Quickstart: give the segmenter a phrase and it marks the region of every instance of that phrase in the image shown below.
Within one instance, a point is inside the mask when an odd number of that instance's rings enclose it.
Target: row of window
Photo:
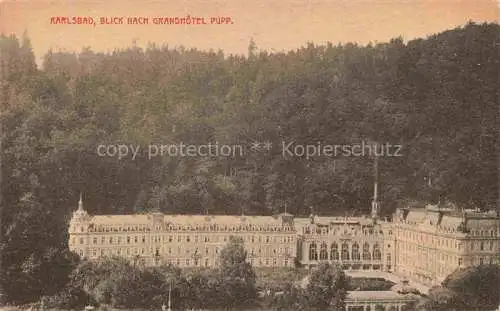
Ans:
[[[216,266],[220,263],[218,258],[213,259],[207,258],[195,258],[187,258],[167,259],[165,262],[172,265],[183,266],[202,266],[209,267],[213,265]],[[121,256],[125,256],[136,255],[130,260],[135,263],[140,262],[145,263],[145,258],[141,257],[145,253],[143,248],[141,253],[137,251],[130,254],[128,248],[126,253],[121,252],[118,250],[115,252],[108,250],[108,253],[103,250],[91,249],[87,255],[88,256],[93,258],[116,255]],[[288,258],[284,258],[283,260],[279,260],[276,258],[260,258],[258,259],[250,257],[248,261],[250,264],[254,265],[258,264],[260,266],[289,266],[294,262]],[[80,249],[76,251],[81,257],[85,257],[85,253],[83,249]]]
[[[438,267],[443,266],[452,267],[455,265],[462,266],[464,261],[463,258],[446,254],[441,253],[437,255],[437,260],[432,257],[425,254],[417,254],[413,253],[403,252],[399,257],[402,263],[403,264],[418,267],[424,269],[430,270],[435,266],[442,270],[442,269]],[[480,264],[480,265],[488,263],[491,264],[495,263],[495,258],[493,257],[486,258],[480,257],[472,260],[472,264]]]
[[[203,242],[226,242],[229,240],[229,236],[205,236],[201,237],[197,236],[192,237],[190,236],[180,236],[175,237],[170,235],[170,236],[151,236],[151,242],[158,243],[162,242],[169,243],[176,241],[180,243],[183,242],[192,242],[196,243]],[[143,236],[129,236],[125,237],[117,236],[103,236],[99,237],[88,238],[91,244],[119,244],[142,243],[149,242],[149,237]],[[256,243],[294,243],[294,236],[252,236],[243,236],[245,242]],[[72,244],[85,244],[85,238],[81,236],[78,240],[75,236],[72,240]]]
[[[471,230],[470,233],[473,236],[487,236],[494,237],[498,235],[500,235],[500,231],[498,229],[497,231],[493,230]]]
[[[412,241],[415,243],[420,243],[428,245],[431,247],[452,248],[459,249],[463,249],[465,245],[455,239],[443,238],[437,238],[439,237],[424,235],[426,236],[411,234],[407,232],[403,233],[403,237],[407,238],[406,241]],[[484,251],[488,250],[493,251],[494,249],[495,241],[490,240],[488,241],[466,241],[465,243],[469,244],[469,247],[471,251],[477,250]],[[416,244],[408,243],[399,243],[405,248],[414,248]]]
[[[212,224],[214,225],[195,226],[185,225],[175,225],[161,226],[155,227],[156,231],[205,231],[228,232],[287,232],[295,230],[287,225],[280,226],[272,225],[261,225],[263,226],[255,225],[241,225],[233,226]],[[151,226],[145,225],[129,226],[125,227],[121,226],[96,226],[92,224],[87,226],[88,232],[148,232],[152,231]],[[79,226],[81,232],[85,232],[85,226]]]
[[[208,256],[213,255],[217,256],[219,253],[219,247],[212,248],[206,247],[201,249],[197,248],[181,248],[180,246],[176,248],[166,247],[159,247],[155,248],[155,256],[168,255],[170,256],[175,255],[179,255]],[[129,247],[127,248],[110,248],[106,249],[90,248],[89,251],[93,256],[114,255],[129,255],[133,254],[137,255],[146,253],[146,248],[139,248]],[[285,255],[292,256],[289,247],[283,248],[252,248],[249,252],[249,257],[275,256],[279,257]],[[148,250],[153,253],[153,247]]]
[[[349,247],[348,243],[342,243],[339,255],[339,248],[336,242],[331,244],[330,248],[330,252],[328,252],[328,247],[326,242],[321,243],[319,251],[318,250],[317,244],[313,242],[309,246],[309,261],[326,260],[354,260],[354,261],[363,259],[364,260],[381,260],[382,256],[380,246],[375,242],[370,252],[370,245],[367,243],[363,244],[362,257],[360,253],[360,248],[358,243],[353,243],[351,247],[351,252],[349,252]]]
[[[384,232],[381,230],[368,229],[364,230],[359,230],[353,227],[349,228],[344,228],[343,230],[339,229],[333,229],[325,227],[320,227],[314,226],[310,227],[308,226],[303,228],[303,234],[330,235],[348,235],[359,236],[363,235],[365,236],[380,235],[384,235]],[[387,234],[392,235],[392,230],[389,230]]]

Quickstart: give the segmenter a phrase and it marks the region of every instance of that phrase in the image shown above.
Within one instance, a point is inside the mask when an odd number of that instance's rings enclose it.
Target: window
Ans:
[[[349,260],[349,247],[347,243],[343,243],[341,247],[341,260]]]
[[[142,242],[145,243],[146,241],[145,236],[142,236]]]
[[[188,235],[186,238],[186,242],[190,242],[190,238]]]
[[[318,256],[316,242],[315,244],[314,242],[310,244],[309,249],[309,260],[314,261],[314,260],[318,260]]]
[[[111,236],[109,239],[109,244],[112,244],[113,243],[113,239]]]
[[[319,253],[320,260],[328,260],[327,244],[324,241],[321,245],[320,250],[320,255]]]
[[[481,242],[480,245],[480,250],[483,251],[484,251],[484,242]]]
[[[136,235],[134,238],[134,242],[137,243],[138,242],[138,238]]]
[[[172,242],[173,241],[173,237],[171,236],[168,237],[168,242]]]
[[[130,236],[127,236],[127,244],[131,243],[130,242]]]
[[[93,244],[97,244],[98,241],[96,237],[94,237],[93,240]]]
[[[379,245],[376,242],[373,247],[373,260],[381,260],[381,253]]]
[[[84,244],[84,239],[82,238],[80,238],[79,241],[80,244]]]
[[[352,246],[352,260],[360,260],[360,256],[359,247],[358,243],[354,243]]]
[[[338,246],[335,242],[331,244],[330,256],[330,260],[339,260]]]
[[[363,248],[363,260],[371,260],[370,247],[368,243],[364,243]]]

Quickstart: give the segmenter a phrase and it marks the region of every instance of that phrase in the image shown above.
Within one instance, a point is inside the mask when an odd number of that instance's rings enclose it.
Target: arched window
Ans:
[[[373,247],[373,260],[381,260],[381,253],[379,245],[376,242]]]
[[[314,260],[318,260],[318,256],[316,242],[315,244],[314,242],[310,244],[309,251],[309,260],[314,261]]]
[[[483,251],[484,251],[484,242],[481,242],[480,246],[480,250]]]
[[[359,247],[358,243],[354,243],[352,246],[352,260],[360,260],[360,256]]]
[[[320,260],[328,260],[327,244],[324,241],[321,245],[320,250],[320,255],[319,253]]]
[[[368,243],[364,243],[363,248],[363,260],[371,260],[370,247]]]
[[[341,260],[349,260],[349,248],[347,243],[343,243],[341,247]]]
[[[333,242],[331,245],[330,256],[330,260],[334,260],[338,261],[339,259],[338,247],[337,243]]]

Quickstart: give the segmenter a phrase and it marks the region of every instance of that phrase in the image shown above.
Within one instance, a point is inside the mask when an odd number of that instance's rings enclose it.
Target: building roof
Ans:
[[[134,214],[132,215],[98,215],[90,217],[90,222],[95,224],[112,225],[134,225],[151,224],[153,217],[159,217],[167,224],[192,226],[201,225],[209,225],[213,224],[233,226],[238,225],[268,225],[277,226],[282,225],[282,217],[267,216],[217,215],[175,215],[153,214]]]
[[[165,215],[164,220],[166,223],[170,223],[178,225],[200,225],[213,224],[233,226],[236,225],[281,225],[282,221],[280,217],[266,216],[247,216],[241,215],[237,216],[233,215]]]
[[[96,224],[111,225],[121,224],[130,225],[135,225],[150,224],[151,220],[148,215],[142,214],[134,214],[132,215],[96,215],[91,217],[89,222]]]
[[[368,300],[372,301],[381,300],[411,300],[415,299],[414,297],[401,294],[391,291],[349,291],[346,298],[346,302],[351,301],[358,300]]]
[[[410,223],[422,223],[424,220],[427,213],[425,209],[419,208],[418,209],[414,209],[410,210],[408,214],[407,213],[406,218],[405,220]]]
[[[404,222],[411,225],[424,226],[431,228],[433,227],[452,232],[456,231],[463,232],[464,228],[479,230],[497,230],[500,226],[500,217],[493,211],[485,212],[466,210],[460,210],[450,205],[441,206],[433,205],[428,205],[424,208],[415,208],[411,207],[406,209],[398,209],[395,214],[394,221]]]

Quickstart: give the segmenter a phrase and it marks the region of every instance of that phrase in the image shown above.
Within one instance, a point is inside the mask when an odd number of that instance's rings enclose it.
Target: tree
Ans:
[[[309,310],[331,310],[340,311],[345,309],[345,300],[347,291],[348,283],[346,276],[341,267],[327,263],[321,263],[311,274],[309,278],[309,282],[306,288],[306,292]]]
[[[467,310],[460,304],[459,299],[456,293],[449,289],[441,286],[438,286],[431,289],[427,297],[421,298],[415,307],[415,311],[463,311]]]
[[[443,286],[453,292],[456,296],[458,301],[464,305],[464,309],[469,310],[493,310],[500,305],[500,266],[496,265],[481,265],[473,267],[459,269],[448,276],[443,282]]]
[[[255,303],[257,292],[255,284],[256,280],[256,276],[252,266],[246,261],[247,257],[247,253],[244,248],[243,239],[231,236],[228,243],[221,251],[219,272],[220,274],[220,282],[218,290],[220,290],[224,305],[227,309],[247,306]]]
[[[291,310],[295,311],[308,310],[308,303],[306,294],[304,289],[297,287],[292,284],[286,284],[284,289],[283,294],[278,296],[272,301],[271,306],[281,311],[286,311]]]

